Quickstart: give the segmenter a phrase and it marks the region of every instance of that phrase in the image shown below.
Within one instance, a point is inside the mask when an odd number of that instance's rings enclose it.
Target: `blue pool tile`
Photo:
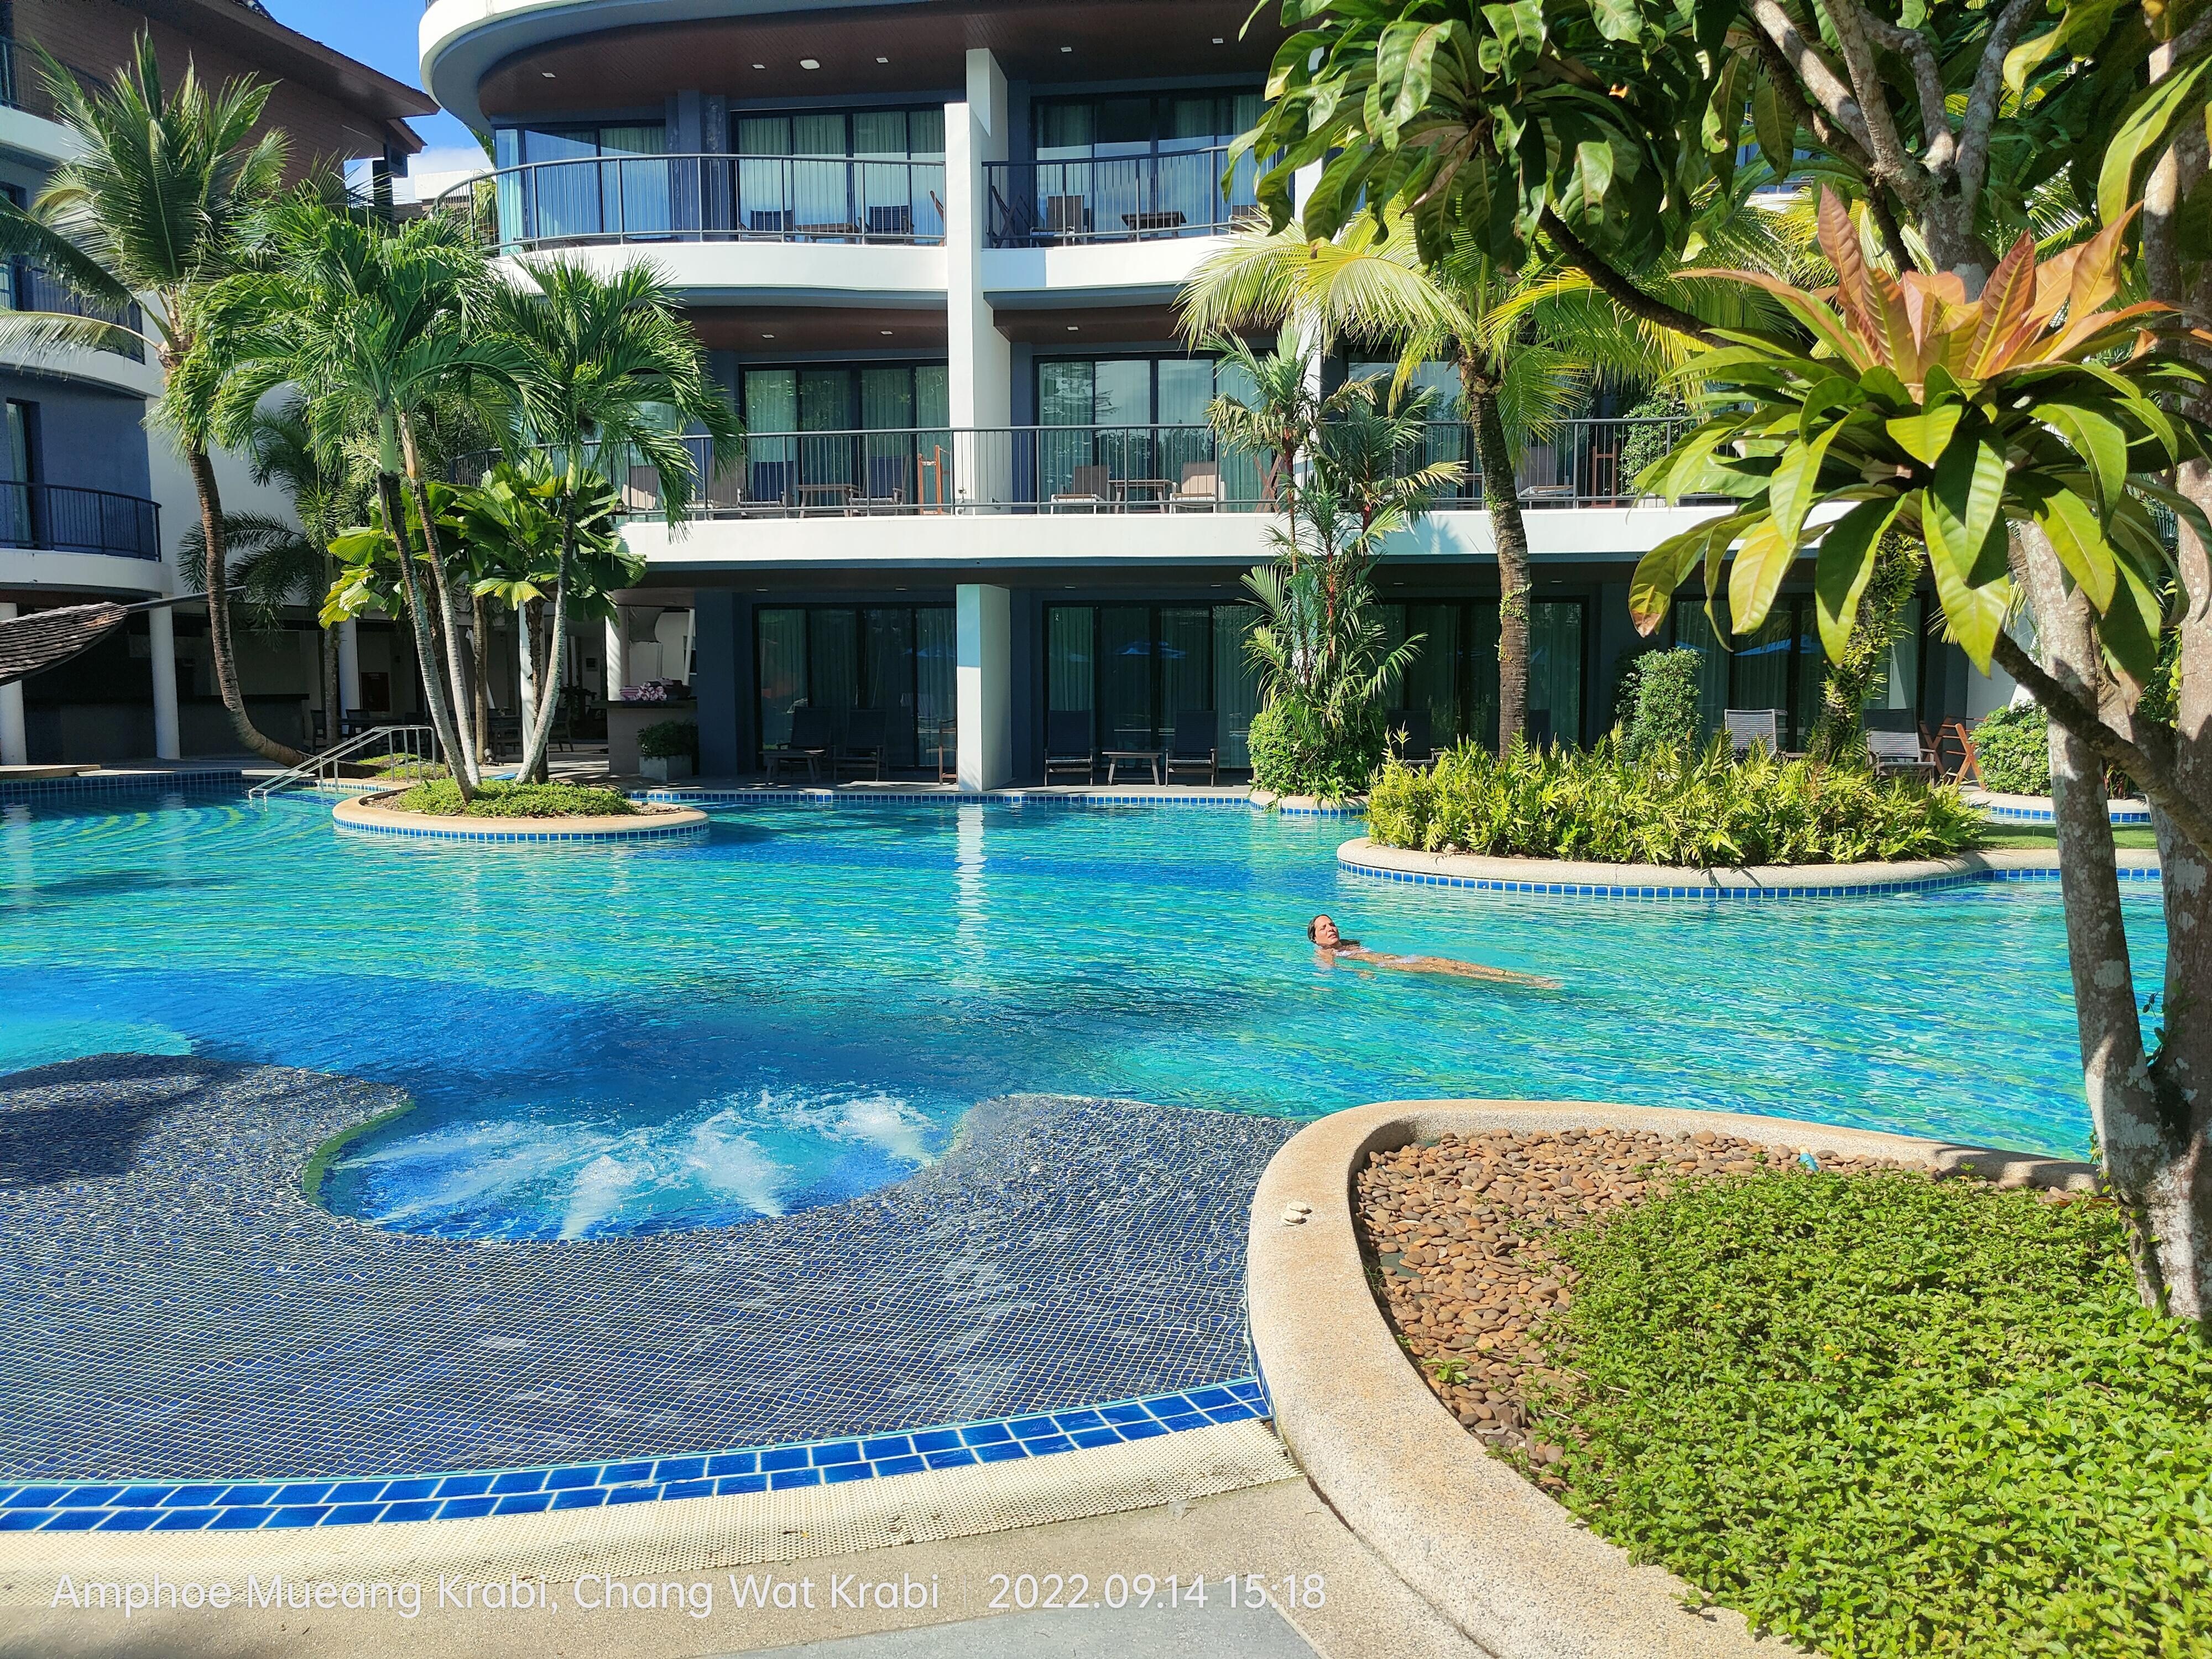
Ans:
[[[372,1502],[385,1496],[387,1482],[381,1480],[354,1480],[337,1484],[326,1496],[332,1504],[357,1504]]]
[[[972,1447],[1009,1441],[1013,1437],[1011,1431],[1002,1424],[988,1423],[965,1427],[959,1431],[960,1440]]]
[[[233,1486],[226,1488],[220,1496],[211,1501],[221,1506],[258,1506],[265,1504],[276,1490],[276,1483]]]
[[[168,1502],[176,1489],[171,1486],[139,1486],[128,1488],[118,1495],[114,1501],[114,1506],[123,1508],[147,1508],[158,1507]]]
[[[501,1496],[497,1500],[492,1512],[496,1515],[543,1513],[551,1506],[555,1494],[541,1491],[528,1492],[516,1492]]]
[[[692,1480],[669,1481],[663,1486],[661,1495],[664,1500],[672,1500],[712,1496],[714,1492],[715,1482],[704,1477]]]
[[[714,1483],[715,1494],[723,1496],[757,1493],[767,1490],[769,1477],[757,1472],[719,1477]]]
[[[258,1528],[269,1519],[273,1511],[266,1507],[246,1505],[218,1508],[210,1526],[211,1530],[240,1530]]]
[[[49,1509],[14,1509],[0,1512],[0,1532],[26,1531],[41,1528],[60,1512]]]
[[[164,1511],[151,1508],[118,1508],[109,1510],[98,1529],[105,1531],[143,1531],[150,1529],[162,1516]]]
[[[1097,1412],[1088,1410],[1075,1411],[1054,1413],[1054,1421],[1064,1431],[1073,1432],[1079,1430],[1095,1429],[1103,1425],[1104,1420]]]
[[[490,1514],[496,1500],[487,1495],[473,1495],[445,1498],[440,1504],[437,1518],[441,1520],[477,1517]]]
[[[51,1517],[40,1530],[46,1533],[91,1530],[111,1513],[97,1506],[86,1506],[79,1508],[59,1508],[50,1512]]]
[[[792,1470],[808,1467],[807,1450],[804,1446],[779,1448],[762,1452],[760,1466],[763,1471],[772,1473]]]
[[[705,1474],[705,1459],[702,1457],[678,1457],[658,1460],[653,1468],[652,1479],[662,1482],[696,1480]]]
[[[1178,1431],[1210,1425],[1211,1419],[1201,1413],[1189,1413],[1169,1416],[1161,1420],[1168,1430]]]
[[[544,1471],[533,1472],[511,1472],[499,1475],[492,1483],[489,1490],[492,1494],[500,1496],[535,1492],[543,1489],[546,1483]]]
[[[981,1462],[988,1462],[1018,1460],[1030,1455],[1022,1443],[1010,1440],[981,1446],[976,1449],[977,1455]]]
[[[270,1503],[279,1507],[319,1504],[325,1501],[331,1491],[331,1483],[289,1483],[281,1486],[270,1496]]]
[[[914,1450],[911,1437],[903,1435],[872,1438],[863,1443],[864,1455],[871,1462],[908,1455]]]
[[[305,1504],[280,1507],[276,1509],[269,1524],[272,1527],[307,1527],[317,1524],[329,1513],[330,1506],[326,1504]]]
[[[926,1461],[930,1469],[940,1469],[972,1465],[977,1461],[974,1451],[967,1448],[957,1446],[951,1449],[930,1452],[926,1455]]]
[[[1186,1396],[1193,1405],[1204,1410],[1233,1404],[1233,1397],[1224,1389],[1211,1388],[1188,1392]]]
[[[1009,1425],[1017,1437],[1025,1440],[1036,1436],[1051,1436],[1060,1433],[1059,1427],[1049,1416],[1038,1416],[1017,1419]]]
[[[429,1498],[434,1496],[439,1483],[434,1478],[394,1480],[387,1484],[382,1495],[386,1501],[412,1501]]]
[[[1119,1432],[1112,1427],[1103,1425],[1095,1428],[1076,1430],[1071,1437],[1079,1447],[1093,1449],[1121,1443],[1121,1437]]]
[[[757,1454],[751,1452],[741,1452],[720,1455],[708,1460],[706,1473],[713,1477],[752,1474],[757,1471]]]
[[[1121,1436],[1124,1440],[1132,1441],[1164,1435],[1170,1431],[1164,1425],[1149,1418],[1140,1421],[1124,1424],[1117,1425]]]
[[[562,1510],[604,1506],[609,1495],[605,1488],[593,1486],[580,1488],[563,1488],[554,1494],[553,1509]]]
[[[811,1467],[801,1468],[788,1468],[777,1471],[769,1475],[771,1491],[821,1485],[821,1470]]]
[[[923,1459],[917,1455],[895,1455],[876,1461],[874,1467],[878,1476],[884,1477],[918,1472],[924,1468]]]
[[[325,1526],[360,1524],[374,1522],[383,1515],[386,1506],[379,1503],[366,1502],[332,1505],[320,1523]]]
[[[611,1487],[632,1485],[647,1480],[652,1477],[653,1463],[651,1460],[641,1462],[607,1465],[602,1471],[599,1483]]]
[[[100,1507],[108,1504],[124,1489],[118,1486],[80,1486],[64,1489],[53,1501],[52,1506],[59,1508],[80,1508]]]
[[[550,1472],[545,1477],[545,1489],[554,1491],[562,1491],[599,1485],[599,1470],[596,1466],[556,1469]]]
[[[1252,1403],[1259,1403],[1264,1400],[1264,1391],[1257,1378],[1243,1378],[1226,1385],[1231,1393]]]
[[[417,1498],[392,1503],[386,1505],[383,1517],[386,1522],[422,1521],[434,1518],[441,1505],[435,1499]]]
[[[830,1465],[823,1468],[825,1484],[839,1484],[872,1478],[874,1472],[871,1465],[864,1462],[854,1462]]]
[[[659,1496],[662,1488],[657,1485],[633,1484],[609,1489],[606,1501],[611,1505],[654,1500]]]
[[[942,1450],[957,1448],[963,1443],[957,1431],[948,1430],[937,1430],[915,1433],[911,1437],[915,1449],[925,1454]]]
[[[52,1507],[66,1489],[56,1486],[21,1487],[12,1498],[9,1507],[19,1509],[44,1509]]]
[[[811,1462],[817,1467],[854,1463],[862,1462],[862,1453],[857,1442],[839,1442],[814,1447],[811,1450]]]
[[[1022,1443],[1031,1456],[1042,1455],[1073,1449],[1073,1442],[1066,1435],[1048,1434],[1024,1440]]]
[[[1153,1421],[1152,1415],[1143,1405],[1133,1402],[1099,1407],[1099,1415],[1107,1422],[1119,1425]]]
[[[217,1517],[219,1511],[212,1508],[165,1509],[153,1530],[169,1531],[198,1530],[207,1528]]]
[[[456,1498],[474,1497],[486,1493],[489,1488],[493,1477],[488,1474],[464,1474],[449,1476],[440,1481],[434,1495],[441,1498]]]

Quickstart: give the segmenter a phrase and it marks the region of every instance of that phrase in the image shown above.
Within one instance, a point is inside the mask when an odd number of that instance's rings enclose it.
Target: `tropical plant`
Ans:
[[[58,166],[27,210],[0,198],[0,254],[33,258],[88,304],[87,314],[0,310],[0,343],[33,352],[63,347],[149,349],[166,375],[156,419],[172,434],[193,482],[200,507],[198,566],[186,578],[207,593],[213,678],[239,743],[256,754],[288,766],[304,757],[253,726],[238,678],[228,592],[231,568],[221,492],[211,460],[204,304],[210,286],[234,264],[242,226],[280,183],[285,151],[282,132],[255,134],[272,87],[240,79],[210,90],[189,64],[173,91],[165,89],[149,32],[140,32],[130,60],[106,87],[88,88],[41,49],[34,47],[57,118],[73,131],[78,151]],[[152,303],[133,310],[139,294]]]
[[[1368,833],[1378,844],[1440,852],[1701,867],[1828,863],[1947,856],[1976,845],[1984,829],[1978,814],[1954,789],[1874,777],[1862,769],[1826,768],[1808,759],[1779,760],[1761,746],[1735,757],[1723,737],[1703,748],[1653,746],[1632,759],[1610,735],[1591,749],[1517,747],[1502,759],[1472,744],[1462,744],[1425,770],[1389,762],[1377,776],[1369,796]]]
[[[1294,514],[1299,464],[1326,412],[1316,383],[1312,354],[1301,341],[1279,337],[1270,352],[1261,356],[1240,336],[1224,333],[1208,337],[1204,343],[1216,353],[1233,385],[1241,381],[1241,389],[1222,392],[1208,404],[1206,418],[1222,447],[1251,455],[1265,463],[1262,499],[1279,512]]]
[[[1633,703],[1620,741],[1623,756],[1632,762],[1661,752],[1686,752],[1697,745],[1702,723],[1698,691],[1701,653],[1687,647],[1647,653],[1634,660]]]
[[[1866,764],[1870,758],[1864,742],[1864,711],[1873,698],[1885,692],[1890,653],[1923,566],[1924,551],[1893,528],[1878,539],[1872,568],[1841,653],[1830,659],[1823,681],[1821,705],[1808,744],[1808,753],[1830,763]]]
[[[1984,787],[1992,791],[2045,797],[2051,792],[2051,777],[2049,714],[2038,704],[2029,702],[2011,703],[1990,713],[1977,724],[1972,734],[1978,776]]]
[[[584,264],[551,258],[527,264],[532,287],[501,286],[487,308],[487,324],[520,351],[515,376],[524,435],[543,447],[562,477],[556,504],[563,523],[552,592],[551,644],[543,684],[559,684],[582,528],[578,516],[588,501],[587,480],[605,480],[614,458],[635,458],[653,471],[670,535],[682,534],[698,471],[692,448],[682,434],[687,424],[699,428],[709,465],[720,465],[736,452],[742,433],[735,411],[706,369],[704,353],[662,276],[649,265],[635,263],[602,277]],[[552,730],[555,700],[544,698],[525,737],[521,776],[530,776],[542,765]]]
[[[639,755],[646,759],[690,758],[696,765],[698,757],[699,738],[696,722],[671,720],[650,725],[640,732],[638,740]]]

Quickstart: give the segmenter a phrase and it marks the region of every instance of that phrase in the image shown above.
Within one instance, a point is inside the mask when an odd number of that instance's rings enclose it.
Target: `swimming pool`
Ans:
[[[1523,1094],[1746,1109],[2080,1154],[2087,1149],[2056,884],[1990,884],[1908,896],[1778,904],[1649,903],[1424,890],[1340,872],[1331,854],[1352,826],[1226,807],[1057,807],[974,804],[718,807],[707,833],[672,846],[493,847],[341,836],[323,801],[147,797],[0,807],[0,1072],[109,1050],[184,1052],[347,1073],[410,1090],[419,1109],[347,1148],[323,1189],[332,1207],[402,1230],[458,1237],[563,1237],[649,1231],[797,1212],[879,1187],[934,1160],[974,1102],[1031,1090],[1309,1117],[1370,1099]],[[1302,928],[1322,908],[1371,944],[1466,957],[1561,980],[1556,994],[1317,968]],[[2155,970],[2165,945],[2154,885],[2125,898],[2140,971]]]

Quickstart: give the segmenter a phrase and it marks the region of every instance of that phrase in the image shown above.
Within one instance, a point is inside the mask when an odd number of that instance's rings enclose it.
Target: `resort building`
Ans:
[[[198,521],[198,496],[172,444],[143,426],[149,403],[161,393],[161,368],[143,351],[81,350],[31,355],[0,349],[0,617],[104,599],[144,599],[191,590],[178,565],[179,540]],[[137,34],[149,30],[166,78],[180,77],[188,61],[211,83],[247,76],[274,84],[263,122],[289,135],[289,170],[298,177],[316,163],[359,163],[386,181],[422,146],[404,118],[434,110],[422,94],[277,23],[251,0],[15,0],[0,15],[0,187],[20,204],[33,199],[76,141],[54,115],[37,46],[88,83],[105,82],[130,57]],[[76,660],[0,691],[0,764],[232,752],[237,746],[212,683],[203,606],[144,612]],[[240,669],[258,724],[289,743],[307,743],[324,725],[313,622],[306,611],[280,630],[240,630]],[[372,626],[348,637],[349,691],[356,708],[392,707],[379,692],[415,677],[399,635]],[[84,304],[37,264],[14,258],[0,267],[0,307],[82,312]],[[217,454],[217,472],[228,512],[289,514],[283,493],[255,486],[239,457]]]

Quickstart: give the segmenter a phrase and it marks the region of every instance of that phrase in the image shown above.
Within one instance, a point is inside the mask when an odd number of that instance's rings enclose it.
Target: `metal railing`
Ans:
[[[736,240],[908,245],[942,243],[945,233],[945,169],[942,161],[686,154],[535,162],[502,168],[455,186],[437,198],[434,210],[464,218],[477,244],[498,254],[578,245]]]
[[[144,326],[143,309],[134,301],[118,308],[88,301],[63,283],[43,265],[23,255],[9,258],[0,274],[8,306],[17,311],[42,312],[87,317],[118,325],[137,334]],[[97,348],[142,362],[145,360],[144,345],[137,340],[114,342]]]
[[[1245,156],[1230,173],[1228,147],[1223,146],[1147,155],[986,163],[988,198],[988,243],[994,247],[1152,240],[1224,234],[1229,229],[1264,226],[1267,216],[1256,203],[1254,184],[1267,163]]]
[[[688,512],[696,518],[777,518],[890,514],[1273,512],[1279,471],[1273,455],[1222,446],[1211,427],[1197,424],[891,429],[749,434],[739,458],[712,468],[704,438],[689,439],[699,480]],[[1691,426],[1687,420],[1582,419],[1561,422],[1544,441],[1523,446],[1515,489],[1524,509],[1632,505],[1635,473]],[[1479,508],[1485,493],[1465,423],[1437,421],[1400,459],[1407,473],[1443,460],[1462,464],[1462,482],[1434,499],[1438,508]],[[661,513],[658,474],[625,451],[598,458],[632,516]]]
[[[46,82],[43,65],[34,53],[22,49],[30,43],[20,42],[10,36],[0,35],[0,104],[49,119],[56,118],[57,112]],[[92,88],[107,83],[112,76],[100,75],[73,64],[62,65],[82,87]]]
[[[292,787],[311,785],[319,791],[336,786],[350,767],[352,780],[404,781],[444,775],[434,729],[428,725],[386,725],[375,726],[342,741],[304,762],[247,789],[248,799],[263,800]]]
[[[0,481],[0,546],[34,550],[93,553],[153,560],[161,557],[158,505],[151,500],[104,490],[43,483]]]

